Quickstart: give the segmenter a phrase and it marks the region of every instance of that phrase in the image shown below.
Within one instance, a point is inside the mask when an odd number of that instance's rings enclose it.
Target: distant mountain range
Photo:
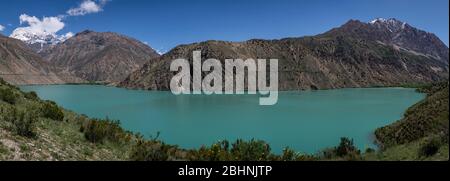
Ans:
[[[160,56],[155,50],[135,39],[114,33],[108,32],[101,33],[85,30],[66,40],[56,39],[50,35],[44,40],[42,36],[30,36],[20,41],[15,38],[10,38],[2,36],[2,52],[1,57],[5,57],[1,62],[0,70],[1,76],[11,83],[16,84],[52,84],[71,83],[94,82],[101,82],[112,83],[121,81],[134,71],[138,70],[143,64],[152,58]],[[40,45],[42,48],[35,48]]]
[[[140,89],[161,90],[168,90],[170,80],[174,73],[169,71],[170,61],[177,58],[185,58],[192,61],[192,51],[197,50],[202,50],[202,60],[209,58],[215,58],[222,61],[227,58],[279,58],[279,85],[281,90],[296,90],[351,87],[392,86],[404,84],[432,82],[448,79],[449,73],[448,65],[449,59],[448,47],[435,35],[418,29],[396,19],[385,19],[379,18],[367,23],[351,20],[339,27],[319,35],[296,38],[288,38],[277,40],[263,40],[255,39],[242,42],[209,41],[178,46],[161,56],[155,50],[139,41],[129,37],[110,32],[102,32],[84,31],[72,36],[35,35],[20,33],[14,33],[9,37],[0,36],[0,76],[11,83],[16,84],[47,84],[98,81],[116,84],[123,87]]]
[[[118,85],[129,88],[157,90],[168,90],[170,81],[173,73],[169,71],[170,61],[176,58],[187,58],[192,64],[192,52],[196,50],[202,50],[202,60],[209,58],[215,58],[223,61],[227,58],[279,58],[279,90],[288,90],[321,89],[352,87],[391,86],[439,81],[449,77],[448,61],[448,47],[433,34],[417,29],[395,19],[377,19],[368,23],[351,20],[339,28],[335,28],[325,33],[315,36],[296,38],[289,38],[278,40],[250,40],[243,42],[210,41],[178,46],[162,56],[153,59]]]

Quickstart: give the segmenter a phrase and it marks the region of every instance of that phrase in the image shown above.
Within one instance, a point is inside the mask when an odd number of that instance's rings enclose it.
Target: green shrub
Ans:
[[[30,92],[24,92],[24,97],[31,100],[39,100],[38,95],[37,96],[36,92],[32,91]]]
[[[359,160],[361,159],[360,150],[355,147],[352,139],[350,139],[346,137],[342,137],[338,146],[331,148],[327,148],[322,151],[322,155],[321,156],[325,159],[335,159],[354,160]]]
[[[190,157],[189,158],[190,160],[207,161],[228,161],[232,160],[232,157],[229,151],[229,142],[226,140],[222,141],[220,141],[211,145],[210,147],[203,146],[197,150],[191,150],[189,153]]]
[[[199,161],[232,161],[236,160],[243,161],[255,161],[276,160],[280,160],[280,158],[270,153],[270,149],[269,145],[262,141],[251,139],[249,142],[239,139],[232,143],[230,149],[230,143],[226,140],[218,142],[213,144],[209,147],[205,146],[195,150],[189,150],[187,158],[188,160]]]
[[[89,141],[95,143],[100,142],[104,141],[103,140],[106,136],[106,132],[102,125],[99,121],[93,120],[89,121],[88,121],[87,125],[83,126],[80,128],[84,133],[85,138]]]
[[[284,161],[312,161],[319,160],[314,155],[302,154],[299,153],[292,149],[288,147],[286,147],[280,156],[274,155],[270,157],[269,157],[268,161],[275,161],[279,160]]]
[[[260,140],[256,140],[252,139],[248,142],[238,139],[234,144],[233,142],[232,147],[230,151],[232,156],[234,160],[247,161],[257,161],[268,160],[269,156],[270,156],[271,150],[270,146],[265,142]]]
[[[35,137],[36,133],[35,132],[35,123],[37,119],[37,116],[32,112],[19,111],[17,108],[13,107],[10,109],[6,109],[3,118],[6,122],[10,123],[8,127],[8,129],[14,132],[18,135],[28,137]]]
[[[63,112],[54,102],[50,101],[46,101],[43,103],[42,110],[43,117],[51,119],[58,121],[63,121],[64,117],[64,113]]]
[[[2,107],[2,114],[3,120],[4,120],[9,123],[13,123],[17,116],[17,114],[18,110],[13,106],[11,107]]]
[[[4,80],[1,78],[0,79],[0,85],[8,85],[8,83]]]
[[[7,88],[5,89],[0,89],[0,99],[6,102],[11,104],[15,104],[16,102],[16,96],[15,94],[11,89]]]
[[[281,160],[284,161],[295,161],[297,158],[297,153],[293,150],[288,147],[287,146],[284,150],[283,148],[283,152],[281,156]]]
[[[18,135],[31,138],[36,136],[35,129],[35,124],[37,117],[31,114],[27,114],[23,112],[20,112],[17,117],[15,121],[13,122],[15,127],[16,134],[18,134]]]
[[[80,131],[84,133],[85,138],[89,141],[95,143],[101,143],[106,139],[113,142],[120,142],[122,138],[124,138],[125,137],[127,133],[120,127],[120,122],[118,121],[111,121],[108,119],[104,120],[92,119],[81,125],[80,130]]]
[[[422,144],[419,149],[419,156],[422,157],[427,157],[432,156],[436,154],[440,148],[442,144],[441,139],[438,137],[433,137],[426,140],[425,143]]]
[[[133,147],[132,147],[130,155],[130,159],[134,161],[165,161],[169,159],[170,151],[171,147],[162,142],[156,141],[147,141],[143,139],[139,139]]]
[[[341,157],[355,153],[359,152],[357,148],[354,145],[353,140],[345,137],[342,137],[339,145],[336,149],[336,155],[340,157]]]
[[[367,148],[365,151],[365,153],[375,153],[376,150],[372,148]]]
[[[322,150],[321,153],[321,157],[323,157],[325,159],[331,159],[335,157],[336,157],[335,150],[335,148],[326,148]]]

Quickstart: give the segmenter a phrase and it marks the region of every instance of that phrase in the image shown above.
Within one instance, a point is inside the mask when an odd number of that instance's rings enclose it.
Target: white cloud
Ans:
[[[80,16],[92,13],[96,13],[102,11],[103,6],[109,1],[107,0],[96,0],[98,1],[90,0],[84,0],[79,6],[79,7],[69,9],[67,12],[68,15],[73,16]]]
[[[69,32],[65,34],[60,36],[59,40],[62,42],[63,42],[68,39],[74,36],[74,33],[70,32]]]
[[[3,31],[5,28],[3,25],[0,25],[0,31]]]
[[[41,20],[38,18],[34,16],[30,16],[26,14],[22,14],[19,18],[20,20],[20,24],[28,24],[28,26],[26,27],[19,27],[28,29],[33,32],[40,33],[55,33],[62,29],[65,25],[59,17],[45,17]]]
[[[66,24],[62,21],[69,16],[80,16],[92,13],[96,13],[102,11],[107,2],[111,0],[83,0],[78,7],[70,9],[65,14],[49,17],[44,17],[41,19],[35,16],[30,16],[26,14],[23,14],[19,16],[20,23],[21,27],[18,27],[11,33],[10,37],[18,39],[30,43],[46,43],[50,42],[53,43],[62,42],[75,35],[71,31],[63,35],[59,35],[58,32],[64,28]],[[0,25],[0,31],[4,31],[5,27]]]
[[[62,29],[63,29],[65,25],[59,17],[44,17],[40,19],[35,16],[30,16],[26,14],[19,15],[20,24],[25,26],[19,27],[14,30],[10,36],[11,37],[25,41],[35,41],[33,43],[37,42],[41,43],[46,41],[49,39],[59,39],[66,35],[58,36],[56,33]]]

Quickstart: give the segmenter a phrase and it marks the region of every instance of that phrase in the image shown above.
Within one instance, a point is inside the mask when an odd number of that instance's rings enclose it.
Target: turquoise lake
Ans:
[[[275,153],[280,153],[284,147],[288,146],[299,152],[308,153],[315,153],[324,148],[337,145],[341,137],[345,136],[353,139],[356,145],[363,150],[369,147],[375,148],[373,137],[373,131],[377,128],[391,123],[401,118],[405,110],[410,106],[424,98],[424,94],[417,93],[414,89],[400,88],[358,88],[314,91],[295,91],[279,92],[278,104],[271,106],[259,106],[259,95],[184,95],[176,96],[167,91],[147,91],[133,90],[97,85],[42,85],[40,86],[20,86],[23,91],[35,91],[42,99],[53,100],[65,108],[91,117],[116,119],[121,121],[121,126],[128,130],[141,133],[147,136],[155,136],[159,130],[161,139],[170,144],[176,144],[184,148],[198,148],[202,145],[209,145],[219,140],[226,139],[232,141],[238,138],[249,139],[253,138],[267,141]]]

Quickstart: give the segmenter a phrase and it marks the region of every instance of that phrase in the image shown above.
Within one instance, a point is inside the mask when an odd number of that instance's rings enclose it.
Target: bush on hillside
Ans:
[[[0,79],[0,85],[7,85],[8,83],[4,80],[1,78]]]
[[[35,123],[37,119],[37,117],[33,112],[29,112],[21,111],[14,107],[10,108],[3,111],[4,113],[3,118],[6,122],[10,123],[8,127],[8,129],[14,132],[18,135],[31,138],[36,136]]]
[[[43,117],[51,119],[58,121],[63,121],[64,117],[64,114],[62,110],[54,102],[50,101],[46,101],[43,103],[42,110]]]
[[[268,160],[268,159],[271,155],[271,149],[269,145],[265,142],[264,141],[251,139],[251,140],[247,142],[240,139],[239,139],[234,143],[233,142],[232,147],[230,151],[233,158],[233,159],[243,161],[257,161]]]
[[[95,119],[91,119],[81,125],[80,130],[80,131],[84,133],[85,138],[89,141],[95,143],[101,143],[106,139],[113,142],[120,142],[123,137],[124,139],[127,133],[120,126],[120,122],[118,121],[110,121],[109,119],[103,120]]]
[[[361,159],[360,150],[355,147],[354,144],[353,140],[346,137],[342,137],[338,146],[331,148],[324,149],[322,152],[322,157],[326,159],[335,159],[354,160],[359,160]]]
[[[130,155],[130,160],[137,161],[166,161],[168,160],[170,155],[170,151],[172,147],[162,142],[156,141],[151,140],[149,141],[143,139],[139,139],[133,147],[132,147]]]
[[[37,96],[36,92],[32,91],[30,92],[24,92],[24,97],[30,100],[39,100],[38,95]]]
[[[16,102],[16,97],[15,93],[10,89],[8,88],[0,88],[0,99],[10,104],[15,104]]]
[[[336,155],[340,157],[342,157],[351,154],[359,152],[359,151],[354,145],[354,144],[353,140],[346,137],[342,137],[339,145],[336,149]]]
[[[297,159],[298,155],[296,152],[288,147],[287,146],[284,150],[283,148],[283,152],[281,156],[281,160],[284,161],[295,161]]]
[[[229,150],[229,142],[226,140],[222,141],[220,141],[211,145],[210,147],[203,146],[197,150],[191,150],[189,154],[189,158],[190,160],[209,161],[228,161],[232,160],[232,157]]]
[[[26,137],[31,138],[36,136],[35,127],[35,123],[37,119],[38,118],[31,114],[27,114],[23,112],[19,112],[18,116],[14,122],[15,130],[18,135]]]
[[[428,157],[432,156],[436,154],[440,148],[442,144],[441,139],[438,137],[433,137],[428,139],[420,146],[419,151],[419,156],[422,157]]]
[[[367,148],[365,151],[365,153],[374,153],[377,151],[375,149],[371,148]]]

